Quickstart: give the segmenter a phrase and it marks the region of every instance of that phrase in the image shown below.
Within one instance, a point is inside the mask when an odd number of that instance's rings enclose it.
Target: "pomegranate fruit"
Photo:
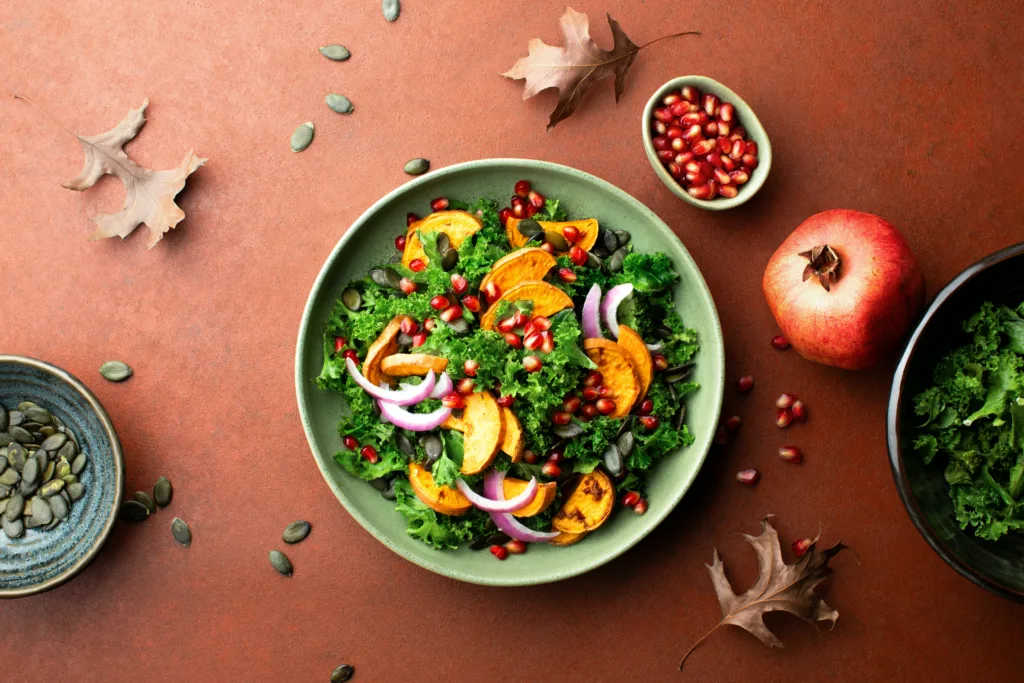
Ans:
[[[805,358],[824,364],[847,369],[867,369],[876,364],[899,344],[924,303],[925,289],[924,278],[909,245],[895,227],[879,217],[858,211],[837,209],[819,213],[805,220],[782,244],[770,259],[763,278],[763,291],[767,302],[786,339]]]

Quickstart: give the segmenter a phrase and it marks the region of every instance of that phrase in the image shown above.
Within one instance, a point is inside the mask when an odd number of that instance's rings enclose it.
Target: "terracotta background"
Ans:
[[[1024,627],[1021,608],[979,589],[947,568],[916,533],[897,498],[884,451],[883,409],[892,363],[859,375],[830,370],[768,347],[775,328],[760,293],[760,273],[774,247],[808,214],[838,206],[876,212],[901,227],[920,259],[931,293],[979,257],[1022,239],[1024,16],[1013,2],[575,2],[607,46],[603,12],[610,11],[638,44],[675,30],[700,29],[704,36],[661,43],[640,55],[617,107],[608,81],[596,86],[579,114],[545,134],[551,94],[521,103],[521,85],[500,78],[536,35],[555,42],[561,1],[507,3],[406,0],[398,23],[387,24],[376,0],[319,2],[8,0],[0,5],[0,322],[0,351],[48,359],[86,380],[110,410],[125,446],[129,493],[167,474],[177,487],[173,507],[145,525],[118,527],[104,552],[82,576],[49,594],[1,604],[0,662],[27,651],[38,655],[16,671],[21,681],[324,681],[342,661],[357,666],[356,681],[775,681],[1006,680],[1017,674]],[[730,379],[752,371],[758,386],[747,399],[727,391],[725,413],[744,416],[744,426],[732,446],[714,453],[681,507],[639,547],[601,569],[561,584],[509,591],[465,585],[425,572],[388,551],[348,517],[321,479],[302,434],[293,389],[293,346],[302,307],[318,268],[348,224],[376,199],[407,179],[401,165],[415,155],[429,157],[435,167],[485,157],[533,157],[575,166],[613,182],[651,207],[671,225],[702,267],[723,317]],[[668,78],[687,73],[709,74],[734,88],[754,106],[773,141],[776,165],[758,198],[720,216],[684,206],[655,179],[639,143],[639,115],[649,94]],[[834,631],[820,633],[787,616],[771,620],[788,649],[770,651],[739,629],[717,632],[677,674],[678,656],[719,617],[705,565],[717,545],[741,591],[755,575],[753,555],[735,533],[754,532],[763,514],[774,513],[785,543],[821,528],[825,542],[843,537],[861,556],[842,555],[824,596],[842,614]],[[125,241],[88,242],[91,215],[121,207],[122,189],[112,178],[83,195],[59,187],[81,168],[79,144],[12,93],[28,95],[64,127],[89,134],[108,129],[149,96],[149,122],[129,149],[136,160],[160,169],[176,165],[191,146],[210,162],[193,176],[179,202],[189,218],[151,252],[138,232]],[[276,576],[265,559],[286,523],[303,516],[315,525],[309,540],[289,551],[297,570],[291,581]],[[782,390],[800,393],[810,405],[810,422],[782,434],[772,424],[770,402]],[[123,386],[103,382],[96,368],[109,357],[129,361],[137,375]],[[293,127],[308,119],[317,123],[317,139],[303,155],[287,149]],[[166,531],[173,514],[191,522],[196,542],[184,551]],[[330,90],[347,94],[357,109],[348,118],[332,114],[321,101]],[[778,462],[774,449],[794,441],[809,454],[800,468]],[[763,469],[763,482],[753,490],[733,482],[732,473],[749,465]],[[346,43],[354,57],[341,65],[320,57],[318,45]]]

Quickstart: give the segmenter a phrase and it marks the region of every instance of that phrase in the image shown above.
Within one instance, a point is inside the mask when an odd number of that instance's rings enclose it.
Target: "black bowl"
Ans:
[[[966,269],[939,292],[914,330],[895,372],[888,405],[887,438],[892,472],[902,500],[914,524],[932,548],[954,569],[977,584],[1003,597],[1024,603],[1024,535],[1010,534],[995,542],[978,539],[969,531],[962,531],[957,523],[942,466],[925,466],[910,445],[915,435],[913,401],[915,395],[931,385],[932,374],[938,360],[949,351],[967,341],[967,335],[962,332],[962,323],[986,301],[1016,306],[1024,300],[1024,242],[997,252]]]

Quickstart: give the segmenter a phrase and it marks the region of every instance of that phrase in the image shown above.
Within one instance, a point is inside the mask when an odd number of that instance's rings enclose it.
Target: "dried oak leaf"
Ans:
[[[519,59],[511,69],[500,75],[513,79],[526,79],[523,98],[527,99],[546,89],[557,88],[560,96],[547,124],[549,129],[572,114],[578,109],[585,94],[596,81],[615,75],[615,100],[619,100],[624,90],[626,75],[640,50],[658,40],[699,32],[678,33],[638,46],[631,41],[617,21],[607,15],[615,46],[610,52],[602,49],[590,38],[588,17],[567,6],[560,22],[566,47],[551,46],[536,38],[528,43],[529,54]]]
[[[785,611],[811,623],[828,620],[833,627],[839,615],[837,611],[826,605],[814,591],[815,587],[834,572],[828,562],[837,554],[848,547],[840,542],[822,551],[816,550],[817,537],[805,554],[795,564],[786,564],[782,555],[777,533],[766,517],[761,523],[762,527],[760,536],[742,535],[755,549],[758,561],[758,577],[753,586],[741,595],[736,596],[724,572],[724,567],[716,548],[709,570],[722,613],[722,620],[686,652],[680,665],[680,671],[690,653],[721,625],[733,625],[747,630],[767,646],[782,648],[783,644],[763,623],[763,614],[773,611]]]
[[[97,239],[118,236],[124,238],[143,222],[150,229],[147,245],[150,249],[171,229],[184,219],[185,214],[175,203],[175,196],[184,188],[187,177],[204,163],[206,159],[197,158],[191,149],[179,166],[173,169],[156,171],[138,165],[125,153],[123,146],[133,139],[145,122],[144,112],[149,102],[147,98],[139,109],[134,109],[112,130],[93,136],[76,135],[85,150],[85,162],[82,170],[78,176],[63,185],[68,189],[82,191],[91,187],[104,175],[109,174],[118,178],[126,188],[124,208],[120,213],[102,214],[93,218],[98,227],[90,239]]]

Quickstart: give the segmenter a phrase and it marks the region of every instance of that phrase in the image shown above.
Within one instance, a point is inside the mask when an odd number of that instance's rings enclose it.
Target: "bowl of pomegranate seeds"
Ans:
[[[751,108],[739,95],[719,82],[705,76],[691,75],[668,80],[648,101],[643,114],[642,133],[647,156],[657,175],[672,192],[689,203],[707,210],[724,210],[743,204],[761,188],[770,170],[772,157],[770,141],[763,127]]]

